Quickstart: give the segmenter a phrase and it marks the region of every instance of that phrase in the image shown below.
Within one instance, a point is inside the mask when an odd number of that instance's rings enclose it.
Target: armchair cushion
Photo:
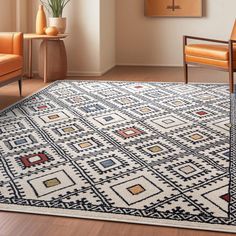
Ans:
[[[5,75],[18,70],[22,69],[23,65],[23,57],[18,55],[10,54],[0,54],[0,79],[1,81],[1,76]]]
[[[215,60],[229,61],[229,49],[227,45],[221,45],[203,44],[191,44],[186,46],[185,47],[185,54],[190,56],[207,58]],[[233,60],[236,60],[236,48],[234,48],[234,55],[233,55],[235,59]]]
[[[22,93],[22,83],[23,61],[23,33],[11,33],[7,32],[9,33],[0,33],[0,86],[3,86],[13,82],[18,81],[20,96]]]
[[[3,54],[10,54],[23,55],[23,34],[21,33],[0,33],[0,53]]]
[[[219,67],[217,68],[228,69],[229,67],[229,61],[220,60],[210,59],[212,58],[197,57],[186,55],[185,54],[185,59],[187,63],[200,64],[208,66]],[[232,62],[234,63],[233,64],[234,68],[236,68],[236,60]]]

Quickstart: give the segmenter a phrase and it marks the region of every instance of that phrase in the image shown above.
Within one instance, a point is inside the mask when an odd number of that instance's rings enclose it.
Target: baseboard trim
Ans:
[[[184,66],[183,65],[177,64],[168,64],[170,65],[162,64],[129,64],[123,63],[121,64],[115,64],[107,68],[102,71],[93,71],[95,72],[87,71],[68,71],[67,76],[70,77],[98,77],[102,76],[108,72],[112,69],[117,66],[126,66],[149,67],[161,67],[165,68],[170,67],[175,67],[179,68]],[[193,65],[189,65],[189,67],[201,68],[199,67],[201,66]],[[33,71],[33,74],[38,74],[38,71],[34,70],[36,71]]]
[[[96,77],[97,76],[101,76],[103,75],[102,72],[97,72],[81,71],[68,71],[67,76],[68,77],[72,77],[85,76],[89,76],[87,77],[91,76],[92,78],[92,76]],[[38,71],[33,71],[33,74],[38,74]]]
[[[134,64],[122,63],[118,63],[120,64],[116,64],[116,66],[129,66],[133,67],[131,66],[138,67],[153,67],[168,68],[168,67],[171,68],[169,67],[176,68],[183,68],[183,64]],[[190,67],[198,68],[202,68],[201,66],[197,65],[187,65]]]
[[[86,76],[92,76],[90,77],[94,76],[97,77],[102,76],[108,72],[117,65],[115,65],[115,64],[111,66],[110,66],[105,69],[101,71],[94,72],[84,71],[68,71],[67,76],[70,77]]]
[[[102,72],[97,72],[81,71],[68,71],[67,76],[69,77],[73,77],[84,76],[93,77],[102,76]]]
[[[102,71],[102,75],[106,74],[108,72],[112,69],[118,65],[114,64],[112,65],[111,65]]]
[[[116,66],[133,66],[148,67],[183,67],[183,64],[139,64],[133,63],[135,64],[131,63],[117,63]]]
[[[97,71],[93,72],[89,71],[68,71],[67,76],[68,77],[77,77],[81,76],[82,78],[82,76],[93,77],[98,77],[102,76],[108,72],[116,66],[115,64],[113,65],[108,67],[102,71]],[[38,74],[38,71],[34,70],[36,71],[33,71],[33,74]]]

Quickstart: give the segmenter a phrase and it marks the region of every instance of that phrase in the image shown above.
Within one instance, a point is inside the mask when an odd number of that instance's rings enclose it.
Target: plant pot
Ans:
[[[59,18],[54,17],[50,17],[49,20],[49,26],[52,27],[56,27],[58,30],[60,34],[64,34],[66,29],[66,18],[59,17]]]

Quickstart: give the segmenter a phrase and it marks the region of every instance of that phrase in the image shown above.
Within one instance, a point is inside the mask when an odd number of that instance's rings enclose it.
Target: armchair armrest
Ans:
[[[187,40],[190,39],[205,41],[219,43],[225,44],[229,44],[229,41],[226,41],[214,39],[205,38],[192,36],[183,36],[185,44],[185,45],[187,44]]]
[[[14,54],[18,55],[23,56],[23,33],[0,33],[0,53],[5,54]]]

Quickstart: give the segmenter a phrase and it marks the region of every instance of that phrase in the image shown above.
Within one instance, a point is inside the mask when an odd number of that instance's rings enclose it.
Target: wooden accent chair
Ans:
[[[0,33],[0,87],[16,81],[18,81],[19,87],[20,95],[21,97],[22,91],[22,84],[23,62],[23,34],[21,33]]]
[[[236,20],[235,22],[231,36],[230,41],[225,41],[212,39],[204,38],[189,36],[183,36],[184,61],[184,65],[185,83],[188,83],[188,65],[190,64],[195,65],[199,65],[228,72],[229,74],[229,84],[230,92],[234,94],[234,73],[236,70],[236,45],[233,44],[236,43]],[[188,39],[194,40],[198,40],[217,43],[218,44],[188,44]]]

